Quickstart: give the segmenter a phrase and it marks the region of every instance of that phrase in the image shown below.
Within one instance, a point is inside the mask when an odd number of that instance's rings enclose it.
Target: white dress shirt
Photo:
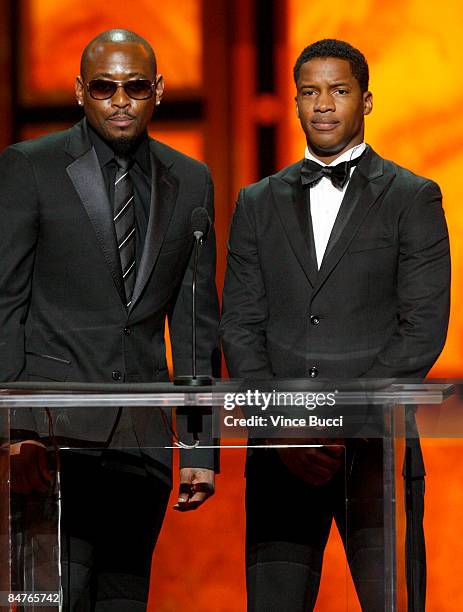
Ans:
[[[341,205],[343,197],[356,166],[350,168],[350,177],[344,188],[340,189],[334,186],[329,178],[324,177],[314,186],[310,188],[310,211],[312,222],[316,253],[318,268],[320,268],[329,238]],[[342,162],[349,161],[358,157],[363,153],[366,148],[366,144],[362,143],[347,150],[330,164],[325,164],[310,153],[306,146],[305,157],[323,166],[334,166]]]

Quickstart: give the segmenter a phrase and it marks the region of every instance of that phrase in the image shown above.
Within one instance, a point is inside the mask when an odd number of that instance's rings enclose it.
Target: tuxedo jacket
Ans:
[[[164,334],[165,317],[169,320],[175,374],[191,374],[191,300],[193,236],[191,230],[191,213],[197,207],[205,207],[213,220],[213,186],[206,166],[150,138],[152,186],[148,227],[130,308],[124,306],[124,289],[113,221],[113,213],[96,153],[90,142],[85,120],[68,130],[8,147],[0,157],[0,209],[3,221],[0,230],[0,380],[130,383],[168,380]],[[215,283],[215,236],[210,227],[199,258],[197,285],[197,320],[198,372],[210,373],[217,358],[217,338],[218,304]],[[55,435],[60,436],[105,440],[113,426],[116,411],[95,408],[85,416],[63,411],[55,423]],[[139,414],[133,409],[130,435],[143,447],[162,445],[169,439],[161,413],[152,409]],[[169,476],[170,454],[159,450],[151,453],[154,462],[167,480]],[[40,433],[48,432],[47,419],[35,415],[33,427],[17,414],[19,429],[35,428]],[[209,452],[192,453],[197,467],[212,467]],[[189,464],[184,454],[183,465]]]
[[[226,361],[231,376],[256,380],[273,378],[359,378],[423,378],[436,360],[445,342],[449,313],[450,274],[449,243],[439,186],[379,156],[368,147],[349,182],[319,270],[317,266],[310,212],[310,189],[302,187],[300,176],[301,161],[241,190],[232,223],[224,290],[221,333]]]

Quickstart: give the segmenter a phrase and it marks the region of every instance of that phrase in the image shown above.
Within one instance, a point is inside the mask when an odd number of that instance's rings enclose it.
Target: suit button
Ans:
[[[315,367],[313,367],[309,369],[308,373],[310,378],[314,378],[318,376],[318,369]]]
[[[131,335],[132,331],[129,327],[125,327],[123,331],[124,335],[128,336]]]
[[[118,381],[121,380],[122,376],[122,373],[118,370],[114,370],[112,373],[112,378],[114,381]]]
[[[319,316],[315,315],[311,315],[310,320],[311,324],[314,325],[319,325],[320,321],[320,320]]]

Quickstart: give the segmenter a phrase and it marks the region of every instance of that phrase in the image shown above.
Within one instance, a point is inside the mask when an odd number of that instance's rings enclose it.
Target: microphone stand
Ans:
[[[191,387],[208,386],[213,384],[213,378],[207,375],[197,375],[196,370],[196,288],[197,268],[200,250],[202,243],[203,231],[194,231],[195,238],[194,251],[194,261],[192,289],[192,376],[178,376],[174,378],[174,385],[181,385]],[[191,406],[187,412],[187,431],[192,434],[196,444],[200,443],[198,434],[203,430],[203,426],[202,418],[204,413],[201,408]],[[177,415],[185,414],[185,412],[177,410]]]
[[[213,384],[213,378],[207,375],[198,375],[196,371],[196,290],[197,268],[200,250],[202,245],[203,231],[195,231],[194,258],[193,278],[192,287],[192,354],[192,376],[187,375],[177,376],[174,379],[174,385],[195,386],[208,386]]]

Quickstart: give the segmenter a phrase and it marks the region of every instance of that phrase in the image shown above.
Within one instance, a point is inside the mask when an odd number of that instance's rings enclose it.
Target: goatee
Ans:
[[[114,152],[116,156],[126,157],[133,153],[137,146],[141,140],[141,138],[131,138],[121,137],[113,140],[109,143]]]

